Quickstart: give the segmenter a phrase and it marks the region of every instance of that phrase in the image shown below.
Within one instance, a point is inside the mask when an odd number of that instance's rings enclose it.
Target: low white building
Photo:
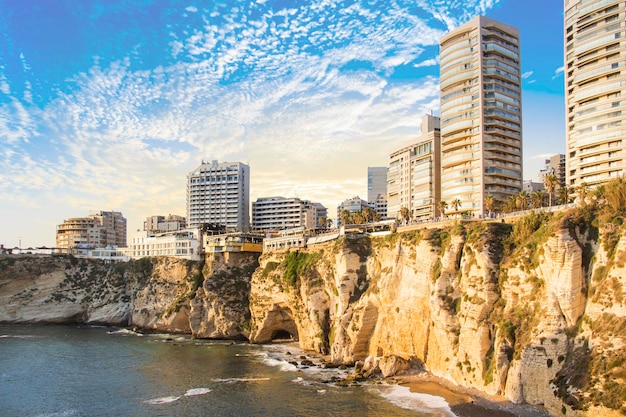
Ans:
[[[89,248],[79,247],[70,249],[69,253],[77,258],[98,259],[108,263],[117,262],[126,262],[130,260],[130,258],[126,253],[126,248],[122,249],[112,246],[101,248]]]
[[[185,229],[156,235],[145,232],[138,232],[132,236],[126,252],[129,257],[134,259],[157,256],[178,257],[193,260],[201,260],[202,257],[201,244],[198,237],[198,229]]]
[[[299,247],[305,247],[310,236],[304,227],[300,227],[296,228],[284,230],[272,234],[268,234],[263,241],[263,251],[267,251],[280,250]]]

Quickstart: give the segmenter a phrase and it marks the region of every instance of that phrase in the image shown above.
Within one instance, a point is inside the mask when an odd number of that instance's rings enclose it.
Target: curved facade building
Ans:
[[[451,202],[458,199],[462,202],[458,211],[481,215],[486,214],[484,199],[490,194],[497,201],[503,201],[509,196],[519,193],[522,188],[522,128],[521,105],[521,72],[519,41],[519,31],[514,27],[482,16],[478,16],[443,37],[440,42],[441,133],[441,199],[451,206]]]
[[[626,3],[622,0],[565,0],[565,64],[567,159],[567,185],[578,186],[584,183],[593,186],[624,174],[626,133]]]

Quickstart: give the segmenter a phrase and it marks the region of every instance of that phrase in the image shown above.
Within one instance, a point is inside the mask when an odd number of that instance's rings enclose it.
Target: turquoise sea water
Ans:
[[[139,335],[110,328],[66,326],[0,326],[0,417],[86,416],[178,416],[183,417],[206,416],[378,416],[431,416],[446,417],[453,416],[445,402],[437,397],[410,393],[406,387],[369,384],[342,388],[327,382],[347,371],[297,366],[288,362],[299,361],[303,353],[288,345],[264,345],[197,340],[171,335]]]

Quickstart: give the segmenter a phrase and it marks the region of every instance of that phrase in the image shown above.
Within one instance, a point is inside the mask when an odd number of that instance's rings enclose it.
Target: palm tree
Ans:
[[[582,182],[577,188],[578,197],[580,198],[581,204],[581,205],[585,206],[586,204],[586,200],[588,192],[588,186],[586,182]]]
[[[446,201],[442,200],[438,202],[439,209],[442,217],[445,215],[445,212],[448,207],[448,203]]]
[[[349,224],[351,215],[349,211],[344,209],[344,210],[341,211],[339,215],[341,222],[341,224],[345,226],[345,225]]]
[[[531,202],[531,206],[534,208],[539,208],[543,206],[544,204],[545,198],[547,194],[546,191],[542,190],[538,190],[531,193],[530,198]]]
[[[549,196],[549,206],[552,206],[552,200],[553,194],[555,189],[558,184],[558,180],[557,176],[553,173],[551,173],[544,176],[544,184]]]
[[[493,196],[491,195],[489,195],[485,197],[485,201],[484,203],[485,207],[487,210],[489,215],[492,213],[495,205],[495,201]]]
[[[351,222],[354,224],[362,224],[366,221],[364,216],[362,212],[360,211],[358,211],[351,214]]]
[[[400,218],[404,220],[405,224],[410,220],[410,212],[408,208],[403,206],[403,207],[400,208]]]
[[[327,218],[326,221],[328,230],[329,229],[333,227],[333,220],[331,218]]]
[[[362,212],[364,218],[366,223],[368,223],[372,222],[375,218],[377,213],[376,214],[375,210],[370,207],[366,207]]]
[[[509,213],[514,211],[516,210],[516,206],[517,196],[515,195],[509,195],[504,204],[504,211]]]
[[[528,193],[525,191],[521,191],[516,195],[515,200],[515,206],[518,210],[522,210],[526,209],[528,202]]]
[[[451,202],[452,207],[454,208],[455,212],[459,212],[458,211],[462,204],[461,200],[458,197]]]
[[[572,188],[568,186],[565,186],[558,189],[558,191],[557,200],[558,204],[569,204],[571,201],[571,197],[573,193]]]

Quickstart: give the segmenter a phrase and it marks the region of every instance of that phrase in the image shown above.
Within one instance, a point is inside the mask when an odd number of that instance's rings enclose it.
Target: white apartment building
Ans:
[[[325,218],[327,211],[325,207],[319,203],[315,203],[297,198],[271,197],[263,197],[252,203],[252,226],[253,230],[262,231],[260,230],[273,231],[303,227],[307,230],[314,230],[319,228],[320,218]]]
[[[87,247],[97,247],[101,246],[103,229],[98,220],[98,219],[90,217],[84,217],[82,218],[71,218],[67,219],[61,224],[57,225],[56,232],[56,248],[62,248]]]
[[[622,0],[565,0],[564,6],[565,32],[565,65],[566,129],[566,181],[569,186],[578,186],[584,183],[592,187],[624,174],[626,158],[626,3]]]
[[[57,225],[56,232],[56,248],[70,248],[81,247],[86,248],[121,247],[125,247],[127,243],[127,222],[121,212],[105,211],[90,214],[88,217],[66,219],[62,224]]]
[[[201,260],[201,243],[198,237],[198,229],[188,229],[156,235],[144,231],[135,233],[131,236],[131,240],[125,251],[126,255],[134,259],[145,257],[163,256],[170,257],[178,257],[193,260]]]
[[[197,227],[203,224],[213,224],[226,226],[228,230],[234,230],[243,231],[249,229],[250,217],[249,213],[250,197],[250,169],[248,165],[238,162],[225,162],[219,163],[215,160],[210,163],[204,162],[187,176],[187,227]]]
[[[411,214],[411,218],[422,220],[432,219],[439,216],[439,210],[438,203],[440,199],[440,118],[430,115],[425,115],[422,119],[421,135],[411,144],[391,153],[388,170],[387,201],[387,218],[393,219],[400,218],[401,207],[406,207]]]
[[[522,117],[519,30],[514,27],[482,16],[478,16],[443,37],[440,42],[441,133],[441,199],[449,204],[458,198],[462,204],[459,210],[480,215],[486,214],[485,198],[490,195],[498,202],[503,202],[507,197],[520,193],[522,186]]]

